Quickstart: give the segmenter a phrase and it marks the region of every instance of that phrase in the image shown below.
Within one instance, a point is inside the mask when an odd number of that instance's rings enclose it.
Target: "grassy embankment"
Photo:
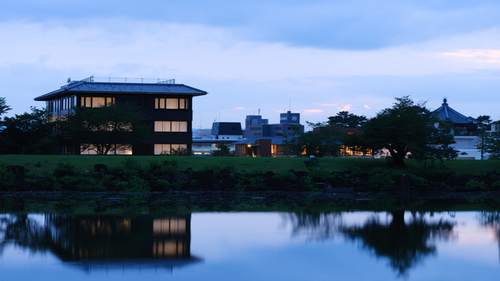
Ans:
[[[147,167],[151,161],[176,160],[181,171],[190,168],[196,171],[210,169],[218,166],[223,167],[231,167],[234,172],[241,173],[263,172],[270,171],[280,173],[293,169],[297,171],[307,171],[304,161],[308,158],[253,158],[231,157],[186,157],[164,156],[129,156],[138,161],[142,166]],[[51,172],[60,162],[73,164],[79,171],[93,171],[94,164],[103,164],[111,168],[120,168],[126,156],[112,156],[38,155],[0,155],[0,163],[7,165],[20,165],[25,166],[27,174],[41,172]],[[322,170],[329,172],[345,171],[368,172],[376,168],[383,168],[387,167],[385,159],[336,158],[322,158],[318,160]],[[442,162],[436,161],[433,169],[445,167],[448,171],[460,174],[480,175],[494,171],[500,171],[500,161],[458,160]],[[411,170],[424,168],[422,163],[407,158],[407,169]]]

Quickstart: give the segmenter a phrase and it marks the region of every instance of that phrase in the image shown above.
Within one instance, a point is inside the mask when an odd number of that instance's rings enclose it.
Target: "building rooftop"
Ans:
[[[48,101],[63,96],[71,95],[80,92],[112,93],[131,94],[169,94],[178,95],[199,96],[208,94],[207,92],[182,84],[175,84],[175,80],[146,79],[140,78],[133,79],[129,78],[95,78],[92,76],[82,80],[74,81],[68,80],[68,84],[63,86],[59,89],[35,98],[35,101]]]
[[[211,134],[214,135],[230,135],[239,136],[243,135],[240,122],[214,122],[212,128]]]
[[[434,115],[443,120],[449,120],[454,123],[457,124],[477,124],[477,121],[472,118],[466,116],[448,106],[447,99],[445,98],[442,105],[437,109],[433,112]]]

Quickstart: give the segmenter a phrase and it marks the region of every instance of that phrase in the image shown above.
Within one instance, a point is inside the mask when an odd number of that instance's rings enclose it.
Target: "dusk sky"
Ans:
[[[424,1],[381,1],[365,0],[343,1],[281,1],[277,0],[231,1],[164,1],[156,0],[128,1],[104,1],[20,0],[3,2],[0,11],[0,93],[12,108],[8,116],[29,111],[30,106],[44,107],[45,103],[33,101],[35,97],[57,89],[66,83],[66,79],[80,80],[92,75],[97,77],[164,78],[207,91],[208,95],[194,99],[193,128],[209,128],[214,120],[243,123],[245,116],[259,112],[272,123],[279,123],[279,114],[289,109],[301,113],[301,121],[321,122],[343,110],[372,118],[379,111],[392,105],[395,97],[406,95],[417,101],[425,101],[429,110],[437,109],[446,96],[451,107],[468,116],[490,115],[494,121],[500,119],[500,1]]]

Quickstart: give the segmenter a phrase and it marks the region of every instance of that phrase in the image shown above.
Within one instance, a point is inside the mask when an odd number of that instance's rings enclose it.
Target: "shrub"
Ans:
[[[138,171],[136,172],[142,171],[142,167],[137,159],[132,157],[125,157],[123,161],[122,160],[122,165],[124,168],[125,169],[132,171]]]
[[[466,186],[471,188],[475,190],[487,190],[488,188],[487,184],[485,182],[473,180],[469,180],[466,184]]]
[[[129,178],[127,185],[124,190],[124,191],[131,192],[146,192],[151,190],[151,188],[148,182],[144,180],[137,176],[133,176]]]
[[[500,180],[495,181],[492,185],[492,189],[495,190],[500,190]]]
[[[368,185],[370,188],[381,189],[386,189],[391,187],[395,185],[397,180],[400,175],[404,173],[402,170],[394,169],[374,169],[372,174],[369,176]]]
[[[59,162],[56,166],[53,173],[54,177],[59,178],[65,177],[66,176],[70,176],[72,177],[77,175],[77,171],[76,167],[72,164],[67,162]]]
[[[40,173],[40,174],[32,177],[26,178],[25,178],[23,183],[24,187],[24,189],[29,190],[41,190],[48,191],[59,190],[57,185],[56,187],[55,182],[55,178],[52,174],[46,173]]]
[[[56,182],[56,184],[58,184],[60,188],[64,190],[81,191],[102,191],[102,183],[100,186],[96,186],[96,182],[93,178],[80,176],[65,176],[61,178],[59,178]]]
[[[11,172],[9,172],[4,164],[0,164],[0,191],[4,191],[11,190],[15,180],[15,175]]]

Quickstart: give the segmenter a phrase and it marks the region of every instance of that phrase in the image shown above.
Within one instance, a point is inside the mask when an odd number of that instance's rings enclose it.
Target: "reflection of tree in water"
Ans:
[[[437,239],[444,239],[446,240],[456,238],[452,231],[454,224],[446,221],[430,222],[423,218],[423,214],[419,215],[414,213],[410,222],[406,224],[404,218],[405,211],[391,211],[392,219],[389,224],[382,222],[376,217],[372,217],[361,226],[348,226],[342,219],[341,213],[323,214],[295,213],[285,214],[284,218],[291,222],[292,226],[292,237],[305,236],[310,239],[323,239],[332,238],[335,233],[341,233],[351,241],[359,240],[362,244],[362,248],[371,251],[378,257],[385,257],[389,259],[389,264],[399,275],[403,277],[407,276],[407,271],[421,262],[426,257],[436,254],[436,247],[431,242]]]
[[[500,255],[500,212],[482,212],[479,217],[479,220],[482,225],[488,228],[490,228],[494,230],[496,235],[497,242],[499,243],[499,257]]]
[[[342,217],[341,213],[286,213],[282,215],[285,225],[288,220],[291,224],[292,230],[292,237],[304,237],[310,240],[322,240],[332,238],[341,224],[342,222]]]
[[[376,218],[371,218],[362,226],[353,226],[340,229],[350,240],[361,240],[363,248],[374,252],[377,257],[387,257],[389,260],[389,265],[397,272],[399,276],[406,276],[409,269],[415,266],[419,263],[426,257],[435,254],[436,250],[435,245],[429,242],[438,239],[446,239],[454,238],[452,231],[454,224],[441,220],[438,222],[428,222],[421,216],[414,214],[410,223],[406,224],[404,220],[404,211],[391,211],[392,220],[389,225],[383,224]]]
[[[26,215],[2,215],[0,218],[0,254],[3,254],[3,248],[8,244],[13,242],[22,248],[26,248],[33,252],[45,251],[50,248],[51,235],[49,230],[41,225],[36,221],[30,218]]]

